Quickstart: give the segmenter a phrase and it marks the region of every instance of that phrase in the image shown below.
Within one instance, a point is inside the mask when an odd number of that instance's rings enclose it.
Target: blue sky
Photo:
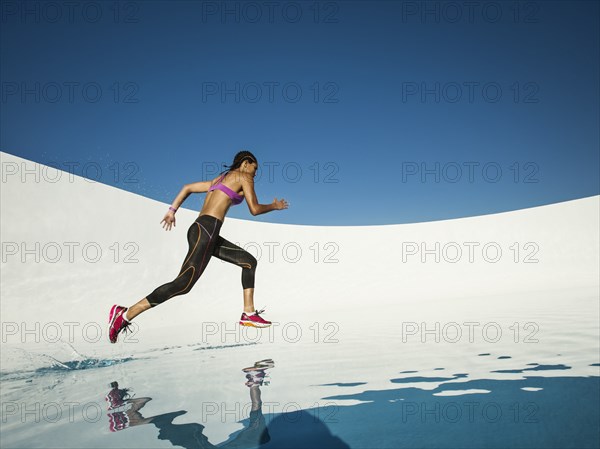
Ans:
[[[289,210],[252,217],[245,205],[231,208],[229,217],[280,223],[316,225],[366,225],[417,222],[489,214],[597,195],[599,191],[599,2],[405,2],[401,1],[283,2],[86,2],[70,7],[57,3],[3,1],[1,31],[1,151],[51,165],[170,204],[182,185],[211,177],[241,149],[251,150],[262,163],[255,189],[262,204],[283,197],[290,202]],[[183,206],[198,210],[204,195],[193,195]]]

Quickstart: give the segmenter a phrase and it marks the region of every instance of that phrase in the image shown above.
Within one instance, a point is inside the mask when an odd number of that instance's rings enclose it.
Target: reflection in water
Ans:
[[[112,432],[123,430],[129,427],[145,424],[154,424],[159,430],[158,439],[170,441],[173,445],[182,446],[189,449],[206,448],[215,448],[203,434],[204,426],[198,423],[176,424],[171,423],[177,417],[188,412],[184,410],[144,418],[139,410],[152,399],[148,397],[134,398],[130,395],[128,388],[119,388],[118,382],[111,382],[111,389],[107,395],[109,427]],[[242,370],[245,374],[245,385],[250,389],[251,409],[247,427],[237,434],[235,438],[220,447],[234,448],[251,447],[266,444],[270,439],[262,411],[262,404],[260,387],[269,384],[267,369],[275,367],[272,359],[266,359],[257,362],[251,367],[247,367]]]
[[[246,375],[246,380],[245,385],[250,389],[251,409],[247,427],[237,434],[233,440],[227,442],[221,447],[232,448],[251,447],[268,443],[271,439],[262,413],[261,386],[270,384],[266,370],[274,367],[274,363],[272,359],[265,359],[254,364],[254,366],[245,368],[242,370]]]
[[[271,416],[271,420],[268,426],[262,411],[261,387],[269,385],[270,379],[267,370],[275,367],[273,359],[264,359],[242,369],[245,377],[245,385],[249,390],[251,407],[248,419],[244,421],[244,429],[233,434],[218,446],[210,443],[204,433],[205,426],[199,423],[173,424],[175,418],[188,412],[184,410],[144,418],[139,410],[152,398],[135,398],[130,395],[129,388],[119,388],[117,381],[112,383],[110,392],[105,396],[109,406],[109,424],[111,431],[118,431],[141,424],[154,424],[159,430],[158,439],[170,441],[174,446],[181,446],[187,449],[212,449],[217,448],[238,449],[256,447],[267,449],[272,447],[283,448],[303,448],[316,447],[349,448],[347,444],[332,435],[326,425],[319,419],[303,410]]]
[[[111,389],[105,398],[108,403],[108,410],[109,428],[111,432],[115,432],[139,425],[157,422],[161,419],[171,419],[187,412],[184,411],[177,412],[146,418],[143,417],[139,410],[145,406],[152,398],[147,397],[139,398],[133,398],[129,393],[130,389],[126,388],[120,389],[117,381],[111,383]]]

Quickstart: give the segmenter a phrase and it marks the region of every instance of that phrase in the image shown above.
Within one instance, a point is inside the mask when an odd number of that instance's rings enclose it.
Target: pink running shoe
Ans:
[[[242,313],[240,320],[240,325],[247,326],[262,328],[270,326],[272,323],[264,319],[259,315],[264,312],[264,308],[263,310],[257,311],[253,314]]]
[[[122,330],[127,331],[130,324],[124,318],[124,314],[127,309],[128,308],[116,305],[112,306],[109,316],[109,339],[111,343],[116,343],[118,335]]]
[[[113,413],[108,413],[109,423],[109,429],[111,432],[115,432],[123,430],[130,427],[130,421],[128,416],[126,412],[115,412]]]

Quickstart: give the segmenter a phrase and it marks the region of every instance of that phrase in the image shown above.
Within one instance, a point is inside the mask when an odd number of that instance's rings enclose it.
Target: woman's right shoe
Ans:
[[[130,324],[129,322],[125,320],[125,313],[128,308],[120,306],[114,304],[110,311],[109,316],[109,329],[108,331],[110,343],[117,343],[118,334],[123,330],[127,331]]]

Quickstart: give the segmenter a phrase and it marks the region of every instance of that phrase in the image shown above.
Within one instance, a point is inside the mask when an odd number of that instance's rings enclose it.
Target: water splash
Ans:
[[[23,349],[19,348],[13,350],[12,359],[20,358],[21,362],[13,370],[0,372],[0,380],[11,380],[33,378],[58,373],[85,370],[106,367],[131,361],[134,357],[110,358],[97,358],[91,357],[81,354],[70,345],[72,352],[70,360],[61,360],[48,354],[29,352]]]

